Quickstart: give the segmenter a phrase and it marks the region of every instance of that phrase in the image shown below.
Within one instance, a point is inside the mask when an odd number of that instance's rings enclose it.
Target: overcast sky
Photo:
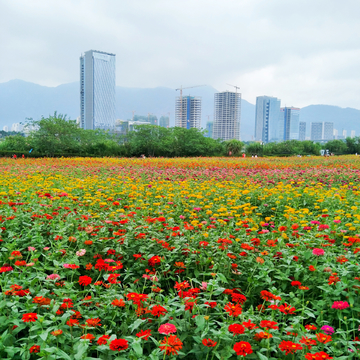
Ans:
[[[312,104],[329,104],[360,109],[360,0],[139,0],[0,0],[0,82],[20,79],[48,86],[53,86],[79,80],[79,57],[83,52],[92,49],[115,53],[117,60],[117,85],[128,87],[173,87],[208,84],[219,90],[231,90],[227,83],[240,86],[244,99],[254,103],[257,95],[276,96],[282,100],[282,105],[303,107]]]

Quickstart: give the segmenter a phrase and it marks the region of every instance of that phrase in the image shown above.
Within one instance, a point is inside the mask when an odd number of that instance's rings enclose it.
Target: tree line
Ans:
[[[262,156],[319,155],[322,148],[334,154],[349,154],[360,153],[360,138],[348,138],[344,141],[338,140],[332,140],[324,144],[315,143],[311,141],[299,141],[295,140],[273,143],[261,144],[257,142],[244,143],[237,140],[220,141],[204,136],[206,132],[194,128],[186,129],[177,127],[167,128],[154,125],[135,125],[135,130],[120,134],[115,131],[105,131],[101,129],[93,130],[85,130],[79,127],[75,121],[55,112],[53,116],[43,117],[37,121],[30,119],[23,128],[27,136],[20,134],[0,138],[0,156],[23,153],[29,156],[109,156],[138,157],[143,155],[149,157],[182,157],[205,156],[240,156],[245,152],[247,156],[255,155]]]

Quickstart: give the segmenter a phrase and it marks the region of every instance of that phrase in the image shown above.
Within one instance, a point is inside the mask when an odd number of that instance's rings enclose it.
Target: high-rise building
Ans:
[[[282,140],[280,137],[280,100],[275,97],[263,96],[256,97],[255,127],[255,141],[261,141],[265,143],[273,141],[277,141]]]
[[[201,97],[189,96],[181,96],[176,97],[175,114],[175,127],[182,127],[188,129],[192,128],[196,128],[200,129],[201,123]]]
[[[299,126],[300,108],[290,107],[285,107],[280,109],[280,124],[282,128],[280,135],[283,140],[299,140]]]
[[[23,130],[23,126],[19,123],[13,123],[11,129],[11,131],[18,132],[22,131]]]
[[[345,140],[347,136],[347,130],[342,130],[342,135]]]
[[[334,139],[338,139],[338,131],[339,130],[335,129],[333,131],[333,137]]]
[[[311,140],[317,141],[322,140],[323,140],[323,122],[312,122],[311,125]]]
[[[206,124],[206,128],[207,134],[206,132],[205,136],[211,138],[213,137],[213,121],[208,121]]]
[[[4,126],[3,129],[3,131],[8,132],[9,130],[8,126]]]
[[[170,122],[169,116],[161,116],[159,120],[159,125],[162,127],[169,128]]]
[[[351,138],[355,138],[355,130],[351,130],[351,135],[350,136]]]
[[[115,74],[115,54],[92,50],[84,53],[80,58],[80,124],[83,129],[112,129],[115,125],[115,89],[116,85]]]
[[[213,138],[216,139],[228,140],[235,139],[240,140],[240,127],[241,105],[241,93],[225,91],[220,93],[215,93],[214,123],[213,128]]]
[[[333,138],[334,123],[332,122],[324,122],[323,129],[323,135],[322,139],[325,140],[332,140]]]
[[[306,138],[306,122],[299,122],[299,140],[304,141]]]

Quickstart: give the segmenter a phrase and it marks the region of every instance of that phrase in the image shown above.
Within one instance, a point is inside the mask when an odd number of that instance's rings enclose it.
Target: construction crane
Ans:
[[[187,87],[183,88],[181,84],[180,88],[174,90],[179,91],[180,91],[180,118],[182,122],[182,109],[183,105],[182,98],[183,98],[182,93],[183,89],[187,89],[199,87],[206,86],[208,85],[199,85]],[[175,117],[175,121],[176,123],[176,119]]]
[[[236,91],[235,92],[235,107],[234,124],[234,137],[236,140],[236,125],[235,125],[237,117],[237,90],[241,88],[235,85],[227,84],[228,85],[234,87],[235,87]],[[239,135],[237,140],[240,140],[240,120],[239,123],[238,127]]]

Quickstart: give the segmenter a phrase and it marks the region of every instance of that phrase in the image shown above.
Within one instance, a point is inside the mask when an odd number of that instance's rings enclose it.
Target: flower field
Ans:
[[[306,158],[240,159],[224,158],[132,159],[0,159],[0,351],[0,359],[64,359],[71,360],[114,359],[276,359],[356,359],[360,357],[360,295],[359,257],[360,253],[360,162],[356,156],[333,158],[310,157]]]

